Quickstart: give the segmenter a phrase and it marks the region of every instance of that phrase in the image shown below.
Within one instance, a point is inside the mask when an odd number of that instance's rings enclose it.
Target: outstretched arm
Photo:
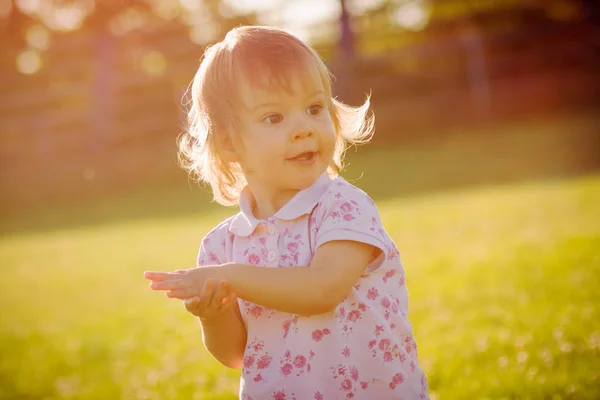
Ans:
[[[189,270],[187,274],[174,275],[162,273],[146,273],[147,278],[154,281],[151,286],[154,290],[169,290],[168,297],[185,298],[193,296],[206,279],[211,279],[228,281],[233,291],[241,298],[256,304],[284,312],[302,315],[320,314],[334,309],[346,296],[374,257],[375,248],[371,245],[354,241],[341,240],[328,242],[318,247],[309,267],[275,268],[254,266],[232,263]]]

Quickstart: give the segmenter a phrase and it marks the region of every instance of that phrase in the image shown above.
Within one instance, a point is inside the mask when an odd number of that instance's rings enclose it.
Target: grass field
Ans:
[[[418,341],[421,361],[428,375],[433,399],[600,399],[600,193],[600,175],[533,180],[410,194],[385,193],[366,173],[357,184],[374,190],[387,229],[399,246],[406,268],[411,299],[411,317]],[[197,323],[178,303],[149,290],[142,276],[143,270],[193,267],[196,249],[203,234],[232,211],[211,206],[201,211],[153,217],[101,219],[105,211],[84,207],[58,211],[49,216],[32,217],[20,225],[39,228],[16,229],[16,220],[0,239],[0,399],[236,399],[239,372],[218,365],[203,349]],[[386,159],[388,170],[398,175],[403,168],[382,152],[354,162],[353,173],[368,164],[376,171]],[[105,203],[106,208],[128,210],[147,207],[130,199]],[[69,213],[70,221],[60,228],[57,219]],[[158,195],[149,202],[167,201]]]

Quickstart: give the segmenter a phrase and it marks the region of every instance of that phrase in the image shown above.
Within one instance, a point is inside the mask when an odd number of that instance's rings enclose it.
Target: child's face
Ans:
[[[336,137],[324,88],[318,74],[314,73],[310,79],[292,79],[289,91],[282,88],[269,89],[265,86],[243,83],[240,88],[241,99],[244,104],[240,113],[240,129],[238,133],[242,146],[236,146],[238,160],[250,185],[260,185],[264,191],[278,191],[301,190],[312,185],[327,168],[332,160]]]

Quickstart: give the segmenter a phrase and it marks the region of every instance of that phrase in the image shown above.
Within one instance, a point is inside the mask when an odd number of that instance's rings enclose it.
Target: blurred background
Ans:
[[[526,118],[551,118],[558,114],[594,112],[599,100],[599,5],[595,0],[325,0],[321,1],[203,0],[104,0],[3,0],[0,4],[1,59],[0,64],[0,117],[2,214],[26,212],[41,206],[78,202],[143,186],[164,185],[183,179],[175,161],[175,138],[184,130],[185,94],[205,46],[221,39],[228,30],[241,24],[268,24],[286,28],[306,40],[318,50],[337,77],[336,94],[342,101],[357,105],[371,92],[377,120],[376,144],[405,143],[419,138],[448,135],[458,130],[484,134],[491,127]],[[599,165],[598,135],[565,138],[574,159],[563,167],[581,171]]]
[[[315,47],[335,75],[334,94],[347,103],[359,106],[370,92],[376,119],[374,142],[348,155],[349,166],[342,174],[375,198],[388,229],[403,254],[411,295],[411,313],[423,366],[429,376],[432,399],[600,399],[600,183],[600,2],[589,0],[0,0],[0,272],[0,399],[235,399],[240,371],[225,370],[204,352],[196,323],[177,305],[151,293],[140,273],[149,269],[171,270],[193,266],[201,236],[235,210],[216,206],[207,187],[197,187],[177,165],[176,138],[184,131],[188,88],[206,46],[222,39],[229,29],[244,24],[274,25],[291,31]]]

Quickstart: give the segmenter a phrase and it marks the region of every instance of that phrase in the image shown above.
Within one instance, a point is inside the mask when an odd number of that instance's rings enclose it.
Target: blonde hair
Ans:
[[[215,201],[223,205],[236,205],[246,181],[239,164],[228,162],[221,157],[221,147],[228,136],[235,132],[237,120],[234,112],[240,105],[238,84],[242,78],[251,79],[259,70],[269,81],[287,89],[291,75],[301,68],[315,67],[322,81],[336,135],[334,154],[327,171],[331,177],[337,176],[342,168],[344,154],[349,146],[366,143],[371,139],[374,131],[374,118],[369,113],[369,96],[361,107],[348,106],[333,98],[331,90],[331,74],[317,53],[302,41],[288,32],[273,27],[255,26],[244,26],[229,31],[223,40],[207,48],[191,85],[191,106],[188,113],[188,130],[179,138],[179,159],[181,166],[199,181],[209,183],[212,189]]]

